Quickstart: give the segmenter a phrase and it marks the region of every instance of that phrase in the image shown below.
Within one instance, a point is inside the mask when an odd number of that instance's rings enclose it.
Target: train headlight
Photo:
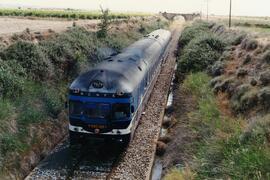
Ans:
[[[100,129],[96,129],[94,130],[95,134],[99,134],[100,133]]]
[[[124,92],[120,91],[118,91],[117,94],[117,96],[123,96],[124,94]]]
[[[80,89],[73,89],[73,93],[78,94],[80,91]]]

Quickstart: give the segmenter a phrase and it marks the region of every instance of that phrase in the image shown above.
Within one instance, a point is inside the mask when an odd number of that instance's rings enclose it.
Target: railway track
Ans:
[[[149,179],[156,147],[155,143],[159,135],[159,132],[166,104],[167,97],[174,69],[175,61],[174,51],[176,50],[181,28],[181,24],[175,24],[172,29],[172,39],[165,53],[168,53],[167,57],[163,62],[161,71],[150,98],[148,104],[145,109],[145,115],[141,117],[141,123],[136,132],[134,139],[126,151],[124,151],[116,143],[89,142],[80,147],[75,150],[70,149],[67,138],[58,145],[26,178],[26,180],[45,179]]]
[[[111,170],[117,161],[123,151],[117,144],[113,143],[105,143],[97,141],[95,142],[90,142],[74,149],[70,149],[67,137],[63,142],[58,145],[29,175],[25,180],[44,179],[84,179],[88,178],[95,179],[106,179],[109,174],[110,174]]]

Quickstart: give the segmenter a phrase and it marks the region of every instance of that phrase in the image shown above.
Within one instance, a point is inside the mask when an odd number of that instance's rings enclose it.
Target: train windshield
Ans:
[[[102,103],[90,103],[86,104],[86,106],[85,113],[88,118],[95,118],[110,119],[111,115],[111,113],[110,104]]]
[[[112,113],[113,111],[113,117],[115,120],[124,119],[130,116],[130,104],[126,103],[116,103],[118,104],[113,104]]]
[[[81,115],[83,112],[83,107],[81,102],[79,101],[70,101],[69,104],[69,113],[72,115]]]

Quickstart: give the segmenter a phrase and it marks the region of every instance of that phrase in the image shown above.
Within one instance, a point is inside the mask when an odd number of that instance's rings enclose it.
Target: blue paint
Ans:
[[[81,96],[69,95],[69,100],[79,101],[84,102],[92,102],[101,103],[99,102],[108,103],[129,103],[131,102],[131,98],[111,98],[95,97]]]

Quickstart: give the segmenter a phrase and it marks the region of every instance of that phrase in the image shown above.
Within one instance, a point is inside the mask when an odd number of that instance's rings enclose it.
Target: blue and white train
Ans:
[[[128,47],[118,54],[107,58],[89,71],[81,75],[73,81],[69,89],[69,120],[70,144],[76,144],[86,137],[90,137],[106,139],[113,139],[128,143],[133,136],[144,107],[149,97],[161,68],[162,61],[164,58],[165,51],[171,39],[171,34],[168,30],[159,29],[145,36]]]

